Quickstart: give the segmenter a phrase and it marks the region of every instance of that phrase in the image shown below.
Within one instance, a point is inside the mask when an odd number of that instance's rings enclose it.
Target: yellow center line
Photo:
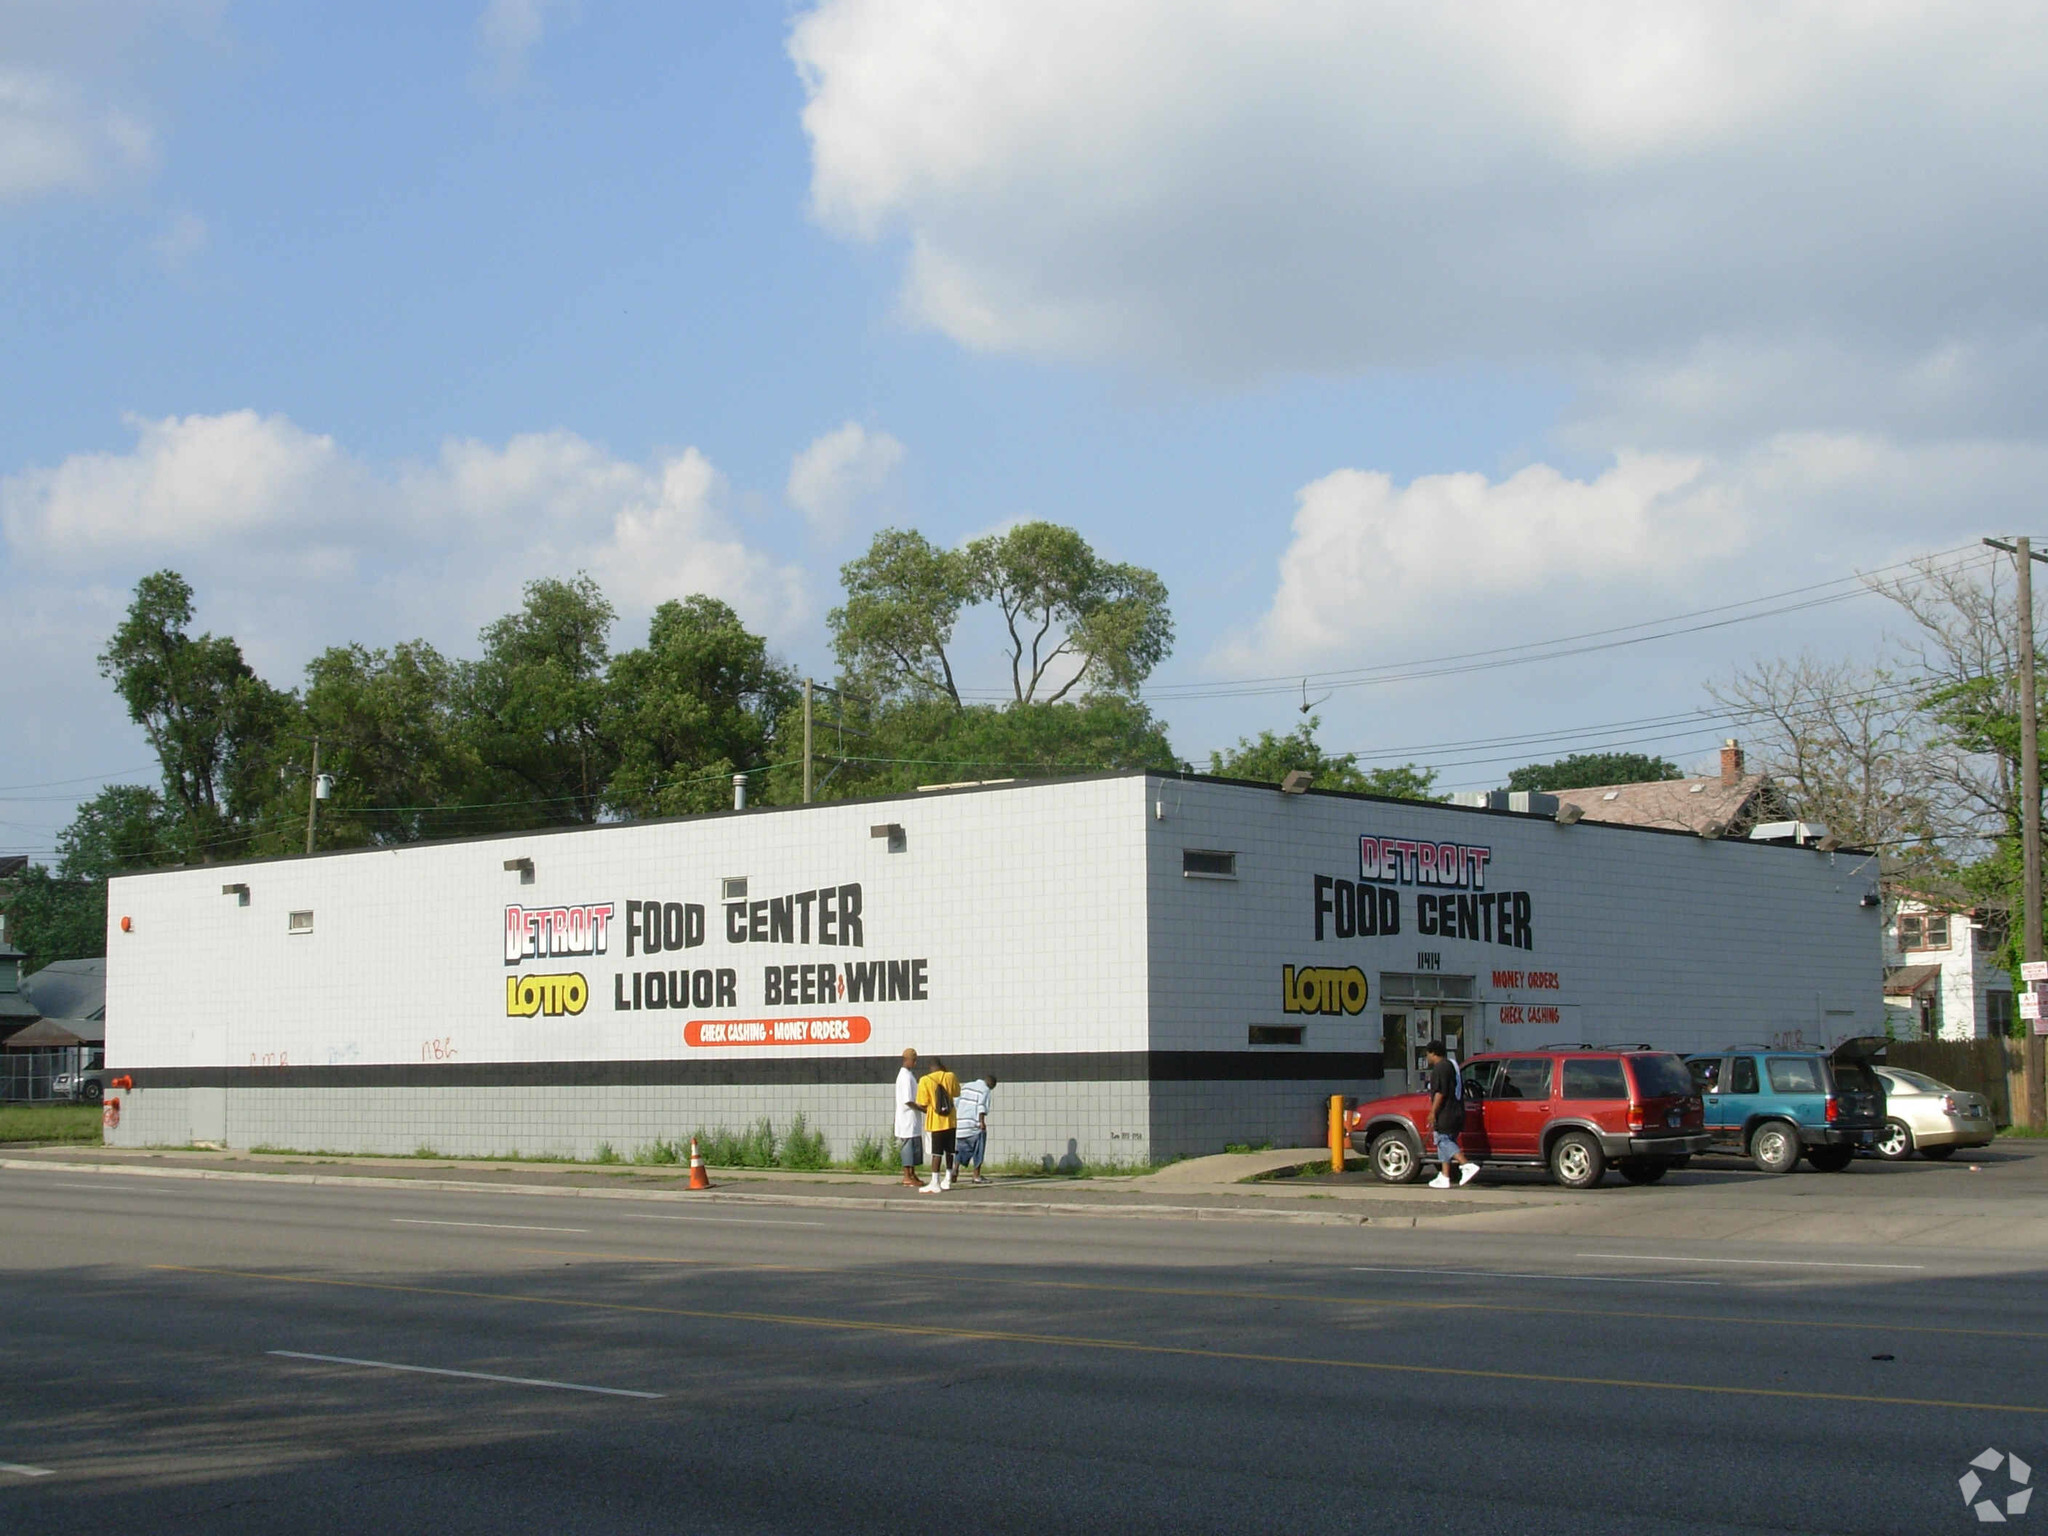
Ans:
[[[1982,1329],[1779,1317],[1743,1313],[1689,1314],[1647,1310],[1578,1308],[1453,1300],[1334,1296],[1316,1293],[1280,1293],[980,1276],[981,1283],[1016,1287],[1119,1294],[1291,1303],[1320,1303],[1334,1306],[1429,1311],[1471,1311],[1515,1314],[1725,1324],[1732,1322],[1778,1327],[2023,1340],[2048,1341],[2048,1332]],[[755,1270],[815,1274],[852,1274],[846,1269],[812,1266],[750,1264],[684,1257],[520,1246],[508,1248],[508,1252],[651,1264],[679,1265],[737,1271]]]
[[[1685,1393],[1703,1395],[2007,1413],[2048,1416],[2048,1406],[1975,1402],[1849,1393],[1421,1365],[1214,1349],[1090,1337],[746,1311],[674,1307],[292,1275],[196,1266],[150,1265],[151,1270],[291,1284],[571,1309],[983,1342],[995,1342],[1268,1365],[1290,1365],[1385,1374]]]

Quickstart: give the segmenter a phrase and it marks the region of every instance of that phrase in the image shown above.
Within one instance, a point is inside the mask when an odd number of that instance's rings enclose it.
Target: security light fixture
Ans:
[[[1578,804],[1571,802],[1561,802],[1555,816],[1555,821],[1562,826],[1574,825],[1581,820],[1584,814],[1582,809]]]
[[[506,872],[516,872],[522,885],[534,884],[535,871],[533,862],[529,857],[504,860],[503,867]]]
[[[1313,776],[1308,770],[1291,770],[1285,775],[1279,786],[1283,794],[1298,795],[1307,792],[1312,783]]]
[[[902,824],[890,824],[872,825],[870,831],[871,838],[887,839],[887,852],[893,853],[904,852],[907,847],[906,833]]]
[[[1727,823],[1719,820],[1707,821],[1700,829],[1699,834],[1703,839],[1712,840],[1719,839],[1727,831]]]
[[[333,775],[325,773],[316,774],[313,781],[313,790],[314,798],[323,801],[328,800],[332,797]]]
[[[1833,834],[1829,834],[1819,839],[1815,845],[1818,850],[1824,852],[1834,852],[1842,846],[1841,839]]]
[[[1867,891],[1859,898],[1859,904],[1865,908],[1872,908],[1878,906],[1881,898],[1877,892]]]
[[[250,889],[246,883],[234,883],[222,885],[222,894],[233,896],[238,907],[247,907],[250,902]]]

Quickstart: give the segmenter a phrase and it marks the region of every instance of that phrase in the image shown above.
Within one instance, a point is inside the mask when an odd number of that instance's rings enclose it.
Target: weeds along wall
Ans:
[[[1117,777],[751,812],[126,876],[110,888],[108,1060],[135,1079],[108,1139],[127,1145],[201,1143],[361,1152],[624,1154],[714,1126],[740,1130],[766,1115],[779,1130],[801,1112],[838,1156],[891,1129],[894,1074],[904,1045],[945,1060],[963,1077],[998,1072],[995,1157],[1129,1156],[1140,1138],[1110,1140],[1113,1129],[1145,1126],[1145,779]]]
[[[1815,1046],[1882,1029],[1880,916],[1870,855],[1745,843],[1500,812],[1129,773],[139,875],[113,881],[109,900],[108,1061],[134,1078],[109,1139],[126,1145],[204,1143],[336,1151],[637,1157],[698,1130],[786,1129],[800,1113],[839,1159],[890,1135],[896,1062],[906,1044],[970,1077],[996,1073],[992,1158],[1133,1163],[1251,1143],[1318,1145],[1329,1094],[1366,1097],[1407,1087],[1421,1046],[1441,1034],[1462,1050],[1626,1040],[1685,1050],[1742,1041]]]

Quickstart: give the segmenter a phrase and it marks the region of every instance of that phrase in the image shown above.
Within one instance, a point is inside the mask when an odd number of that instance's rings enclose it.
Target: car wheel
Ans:
[[[1853,1161],[1854,1148],[1845,1146],[1832,1147],[1820,1147],[1809,1149],[1806,1153],[1807,1160],[1815,1170],[1829,1173],[1845,1171]]]
[[[1783,1122],[1770,1121],[1759,1127],[1751,1137],[1750,1155],[1756,1167],[1763,1172],[1775,1175],[1788,1174],[1796,1168],[1801,1156],[1801,1145],[1795,1129]]]
[[[1635,1185],[1648,1185],[1662,1180],[1672,1164],[1664,1159],[1626,1159],[1616,1165],[1626,1181]]]
[[[1375,1137],[1371,1144],[1369,1160],[1373,1174],[1383,1182],[1402,1184],[1413,1182],[1421,1173],[1422,1161],[1417,1145],[1399,1131],[1387,1131]]]
[[[1583,1132],[1567,1132],[1552,1145],[1549,1161],[1554,1182],[1571,1189],[1589,1188],[1599,1183],[1606,1170],[1606,1160],[1597,1142]]]
[[[102,1083],[95,1079],[89,1079],[78,1089],[78,1097],[87,1104],[99,1104],[102,1100],[104,1091]]]
[[[1893,1118],[1885,1121],[1875,1141],[1875,1149],[1879,1156],[1889,1161],[1898,1161],[1910,1158],[1915,1150],[1915,1143],[1910,1129],[1900,1120]]]
[[[1953,1156],[1957,1149],[1952,1144],[1934,1147],[1921,1148],[1922,1155],[1932,1160],[1945,1160]]]

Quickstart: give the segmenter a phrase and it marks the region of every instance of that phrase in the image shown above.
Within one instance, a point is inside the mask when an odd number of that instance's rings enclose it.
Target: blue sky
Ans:
[[[0,20],[0,589],[14,618],[0,759],[0,848],[46,850],[73,792],[150,762],[91,661],[138,575],[169,564],[195,581],[205,626],[233,633],[280,684],[326,644],[425,636],[459,653],[530,577],[591,568],[620,602],[624,644],[662,595],[716,590],[803,668],[824,673],[835,567],[890,521],[951,541],[1022,516],[1052,517],[1167,578],[1182,638],[1155,695],[1185,756],[1299,717],[1286,696],[1190,697],[1227,678],[1313,674],[1483,649],[1731,602],[1966,543],[2038,496],[2044,340],[2038,259],[2043,35],[2025,9],[1959,19],[1815,5],[1766,24],[1708,8],[1589,7],[1537,29],[1522,14],[1283,6],[1248,32],[1240,9],[1202,4],[770,7],[564,3],[318,7],[28,1]],[[1704,702],[1702,683],[1753,654],[1872,654],[1886,616],[1872,600],[1543,665],[1336,692],[1321,708],[1329,746],[1416,749],[1461,787],[1505,772],[1457,741],[1658,716]],[[1652,743],[1684,761],[1708,751],[1725,726],[1702,720]],[[997,681],[986,636],[967,634],[970,670]],[[1558,751],[1630,737],[1627,728],[1558,739]]]

